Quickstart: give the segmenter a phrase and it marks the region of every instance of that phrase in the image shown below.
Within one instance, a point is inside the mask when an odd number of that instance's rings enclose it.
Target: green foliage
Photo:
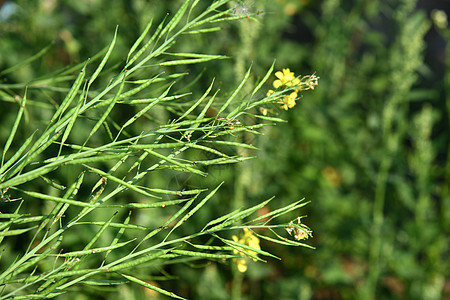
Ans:
[[[4,111],[0,123],[0,139],[3,145],[1,177],[17,186],[2,191],[4,197],[21,198],[25,201],[1,203],[2,217],[6,219],[2,241],[2,272],[38,246],[46,259],[29,256],[28,267],[18,278],[25,284],[24,274],[54,276],[60,272],[69,281],[38,282],[44,292],[74,284],[69,290],[90,299],[100,291],[105,298],[133,299],[165,297],[147,293],[138,286],[191,299],[442,299],[448,297],[450,205],[449,97],[449,31],[443,12],[434,11],[431,18],[417,7],[418,0],[229,1],[178,35],[181,29],[216,1],[164,1],[17,1],[21,10],[0,25],[0,97]],[[274,78],[274,72],[288,67],[296,74],[318,74],[321,84],[286,113],[266,95]],[[248,261],[248,271],[241,274],[223,262],[233,258],[233,241],[228,230],[249,227],[261,238],[261,249],[282,259],[258,255],[268,263]],[[278,227],[296,220],[303,195],[313,203],[302,208],[302,221],[314,230],[313,250],[284,246],[288,232],[264,223],[263,212],[270,218],[282,214]],[[102,263],[118,262],[105,280],[101,272],[92,278],[77,272]],[[56,234],[44,248],[42,242],[71,221],[75,222],[61,242]],[[40,231],[29,250],[16,236],[32,238]],[[83,261],[68,264],[90,248],[99,252],[83,256]],[[289,91],[277,91],[273,96],[281,100]],[[431,35],[447,48],[435,47]],[[53,257],[62,247],[65,257]],[[268,199],[275,198],[261,208],[261,199]],[[133,257],[143,249],[153,249]]]
[[[225,5],[228,1],[216,1],[199,10],[196,3],[186,0],[172,17],[162,20],[156,28],[151,21],[129,50],[125,61],[113,61],[119,35],[117,28],[108,46],[90,59],[36,78],[26,83],[5,83],[0,86],[5,102],[16,102],[14,94],[23,92],[16,116],[3,148],[0,172],[0,185],[2,205],[0,241],[3,245],[2,270],[0,275],[1,299],[19,299],[65,297],[84,294],[93,296],[116,291],[119,286],[130,282],[176,299],[186,299],[149,281],[155,274],[165,281],[174,277],[164,271],[169,265],[216,263],[241,260],[243,255],[265,262],[261,257],[278,258],[268,252],[257,247],[230,239],[230,233],[242,229],[281,245],[307,246],[289,238],[286,229],[288,218],[276,225],[269,222],[305,205],[305,201],[297,201],[262,215],[255,214],[268,205],[271,199],[255,204],[247,203],[234,211],[222,206],[219,217],[209,213],[206,219],[197,215],[219,198],[215,195],[224,183],[192,185],[170,183],[170,179],[183,174],[205,177],[210,166],[241,163],[251,157],[236,150],[256,148],[238,139],[243,134],[255,134],[261,128],[272,123],[276,118],[261,118],[272,122],[260,123],[254,114],[261,104],[279,106],[285,94],[296,87],[280,90],[270,96],[253,97],[272,73],[271,67],[261,82],[251,87],[251,95],[242,91],[249,83],[251,67],[233,91],[224,95],[215,90],[214,80],[200,97],[185,89],[183,85],[196,84],[187,78],[186,66],[227,58],[222,55],[214,55],[195,52],[179,52],[173,47],[183,34],[204,34],[212,24],[246,18],[234,16]],[[46,52],[48,48],[21,63],[5,69],[1,75],[11,74],[38,59]]]

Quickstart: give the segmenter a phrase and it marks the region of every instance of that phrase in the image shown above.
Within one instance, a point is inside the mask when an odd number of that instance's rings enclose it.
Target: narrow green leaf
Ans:
[[[201,34],[205,33],[216,32],[222,30],[222,28],[220,27],[209,27],[211,28],[207,28],[196,30],[195,30],[184,32],[184,34],[193,34],[191,35],[197,34]]]
[[[217,90],[212,96],[204,107],[203,109],[197,117],[196,119],[197,121],[203,119],[207,112],[210,108],[215,99],[216,95],[218,94],[219,90]],[[196,129],[199,125],[199,124],[195,126]]]
[[[128,54],[127,57],[127,64],[130,58],[130,57],[141,43],[147,34],[152,25],[153,19],[147,24],[147,25],[143,32],[141,34],[130,49]]]
[[[0,183],[0,189],[4,188],[5,187],[12,187],[32,180],[50,172],[59,167],[57,166],[45,166],[34,170],[14,177],[4,182]],[[1,175],[3,175],[7,178],[13,176],[7,172],[6,173]],[[14,171],[11,171],[11,173],[14,173]],[[17,172],[17,168],[15,171]]]
[[[201,232],[205,231],[205,229],[216,224],[221,223],[226,220],[228,220],[234,216],[236,216],[241,210],[240,208],[235,210],[234,211],[224,215],[211,221],[207,223],[201,231]]]
[[[59,197],[49,195],[36,192],[28,191],[17,189],[18,190],[32,197],[34,197],[38,199],[47,200],[60,203],[66,203],[68,204],[77,206],[94,208],[100,206],[97,204],[92,204],[74,200],[66,199]]]
[[[214,79],[208,88],[202,96],[186,111],[185,110],[184,114],[177,119],[177,122],[189,115],[207,96],[211,90],[213,86],[214,82]]]
[[[125,84],[125,80],[128,72],[126,70],[122,75],[123,77],[120,85],[117,92],[116,91],[115,97],[111,100],[109,105],[106,110],[102,115],[101,117],[91,130],[88,137],[84,143],[83,146],[87,144],[88,141],[98,129],[106,119],[112,110],[116,103],[123,90]]]
[[[145,107],[142,109],[126,122],[121,128],[115,140],[117,140],[117,139],[122,131],[127,127],[133,123],[149,110],[155,105],[159,103],[164,97],[166,97],[175,82],[172,82],[166,90],[153,102],[149,104]]]
[[[138,84],[140,85],[122,94],[119,98],[119,102],[129,104],[129,100],[123,101],[122,100],[130,97],[136,94],[149,86],[153,83],[155,83],[161,80],[157,80],[159,79],[163,79],[158,77],[163,73],[161,73],[151,78],[146,80],[141,83]],[[156,99],[153,99],[153,101],[155,101],[160,98],[160,97]],[[131,82],[134,83],[136,82]]]
[[[38,225],[35,225],[35,226],[28,228],[24,229],[8,230],[0,232],[0,237],[9,236],[11,236],[20,235],[24,233],[32,230],[38,227]]]
[[[266,116],[260,115],[252,115],[256,118],[272,122],[284,123],[288,122],[286,120],[279,118]]]
[[[218,132],[214,134],[216,137],[226,135],[232,135],[243,131],[257,135],[261,134],[260,132],[255,129],[257,129],[268,125],[263,123],[262,124],[258,124],[247,127],[236,127],[232,129],[228,129],[221,132]]]
[[[85,280],[83,281],[83,285],[90,286],[95,286],[93,287],[100,286],[117,286],[122,285],[127,282],[124,281],[126,280],[109,280],[104,279],[100,280]]]
[[[195,198],[194,196],[194,198],[190,200],[181,208],[169,219],[165,222],[164,223],[163,225],[147,234],[140,243],[140,244],[146,240],[152,237],[158,233],[163,229],[167,228],[167,226],[177,219],[179,215],[180,215],[190,207],[190,205],[194,202]]]
[[[304,198],[279,209],[275,210],[263,215],[256,218],[251,221],[252,223],[256,222],[260,220],[266,219],[270,217],[269,221],[270,220],[279,216],[285,214],[290,211],[297,209],[304,206],[308,204],[310,202],[304,202]]]
[[[25,217],[15,218],[7,222],[1,222],[0,225],[0,230],[2,230],[7,227],[13,224],[23,224],[35,222],[39,222],[45,219],[47,217],[45,216],[36,216],[32,217]]]
[[[3,181],[4,177],[3,172],[9,167],[15,163],[25,150],[31,142],[37,130],[33,132],[31,136],[27,138],[27,139],[15,154],[9,159],[7,161],[0,169],[0,181]]]
[[[189,146],[191,148],[197,149],[214,154],[225,158],[229,158],[229,156],[215,149],[201,145],[194,143],[190,143],[186,145]]]
[[[116,42],[118,29],[118,25],[115,30],[114,36],[112,41],[111,42],[107,52],[103,58],[101,62],[94,73],[91,77],[89,81],[87,90],[89,90],[89,89],[91,85],[95,80],[98,76],[104,67],[111,54]]]
[[[202,63],[213,60],[220,59],[224,59],[228,57],[218,56],[215,58],[206,58],[188,59],[176,60],[161,62],[163,63],[159,63],[159,66],[167,66],[182,65],[195,64]]]
[[[9,230],[10,229],[13,222],[7,222],[8,224],[4,228],[2,231],[3,234],[6,234]],[[22,200],[18,206],[13,214],[14,215],[18,214],[22,205],[24,201]],[[5,237],[0,235],[0,244],[3,240],[4,238]],[[4,274],[3,272],[0,276],[2,276]]]
[[[25,88],[24,96],[23,97],[20,106],[19,110],[14,123],[4,147],[3,151],[2,160],[2,167],[3,165],[5,156],[15,136],[18,127],[26,104],[27,96],[27,88]]]
[[[0,175],[1,177],[0,182],[12,177],[12,176],[21,171],[37,156],[48,148],[52,144],[58,139],[62,132],[62,129],[58,129],[59,126],[62,126],[66,119],[64,116],[63,119],[59,121],[50,128],[45,130],[45,131],[32,146],[27,155],[23,157],[6,172]],[[12,179],[13,181],[20,177],[19,181],[29,177],[23,173],[15,178]],[[38,173],[35,178],[48,172],[49,171],[42,173]],[[0,186],[5,185],[3,182]],[[51,170],[50,171],[55,169],[56,167]],[[20,182],[23,183],[24,181]]]
[[[268,79],[270,76],[272,74],[275,63],[275,59],[268,71],[264,77],[254,89],[251,94],[252,98],[256,93],[263,85]]]
[[[217,251],[228,251],[233,250],[233,248],[228,246],[211,246],[195,244],[191,243],[188,241],[186,241],[186,243],[195,248],[204,250]]]
[[[58,168],[62,165],[77,165],[91,163],[96,162],[100,162],[119,158],[123,156],[123,154],[111,155],[101,155],[90,157],[83,157],[77,154],[78,155],[69,155],[60,160],[43,166],[33,170],[14,177],[4,182],[0,183],[0,189],[7,187],[11,187],[19,185],[23,183],[28,182],[48,173]],[[4,177],[8,177],[7,176],[9,174],[5,173]],[[75,158],[80,156],[82,158]],[[92,152],[91,155],[95,155]]]
[[[120,228],[110,245],[111,246],[117,245],[120,239],[123,235],[125,231],[126,228],[124,227],[120,227]],[[128,225],[131,218],[131,210],[130,210],[126,219],[124,220],[123,225]],[[110,253],[113,250],[109,250],[105,255],[103,263],[104,263],[107,257]],[[109,226],[110,228],[112,223],[110,221]]]
[[[69,122],[66,127],[65,130],[65,131],[60,143],[60,148],[58,153],[58,157],[60,155],[62,148],[70,133],[75,122],[78,118],[80,109],[84,101],[84,90],[80,95],[76,107],[75,111],[69,120]]]
[[[183,299],[187,300],[185,298],[178,296],[172,292],[169,292],[165,290],[150,284],[135,277],[128,275],[124,274],[120,274],[124,277],[129,280],[147,288],[155,291],[164,295],[168,296],[172,298],[181,299]]]
[[[18,64],[9,68],[6,69],[0,72],[0,75],[4,75],[12,72],[22,67],[23,66],[28,64],[32,62],[42,56],[49,51],[52,46],[53,48],[54,43],[52,41],[52,43],[41,50],[36,54],[22,61]]]
[[[145,230],[145,231],[149,230],[149,228],[144,226],[130,224],[116,223],[111,223],[110,222],[109,227],[114,227],[114,228],[140,230]],[[106,222],[77,222],[77,225],[89,225],[104,226],[102,225]]]
[[[49,77],[53,79],[56,75],[61,76],[63,76],[67,74],[71,74],[89,63],[91,63],[99,59],[107,52],[108,46],[105,46],[104,48],[91,57],[79,63],[72,66],[69,66],[61,72],[56,73],[54,74],[50,74]]]
[[[188,19],[189,19],[192,12],[195,6],[198,4],[199,0],[194,0],[194,1],[191,6],[188,13]]]
[[[82,172],[75,181],[67,190],[63,196],[64,199],[68,199],[73,200],[75,196],[76,196],[83,181],[85,172]],[[70,204],[66,203],[58,203],[49,215],[51,216],[55,216],[53,219],[52,223],[49,227],[49,231],[53,225],[57,223],[64,214],[67,209],[69,208]],[[39,232],[41,228],[45,227],[48,222],[46,221],[40,225],[40,229],[38,229],[38,233]]]
[[[83,81],[85,77],[86,72],[85,72],[87,64],[87,61],[86,63],[81,70],[78,75],[76,79],[68,93],[52,117],[49,123],[49,126],[54,123],[57,119],[61,117],[67,109],[75,97],[78,92]]]
[[[104,128],[105,129],[110,141],[114,141],[114,139],[111,131],[107,122],[106,121],[102,124]]]
[[[44,299],[53,298],[62,295],[66,294],[66,291],[62,291],[64,292],[51,293],[47,295],[37,295],[29,294],[21,296],[13,296],[13,299],[16,300],[21,300],[40,299]]]
[[[43,176],[40,176],[40,178],[44,180],[46,183],[55,188],[62,191],[66,189],[66,187],[57,183],[53,180],[50,179]]]
[[[243,143],[239,142],[228,141],[224,140],[212,140],[210,141],[203,141],[206,143],[211,143],[221,145],[225,145],[229,146],[245,148],[254,150],[258,150],[260,149],[250,144]]]
[[[191,29],[202,25],[208,23],[214,23],[219,22],[221,21],[216,21],[222,16],[227,15],[229,11],[224,11],[213,14],[209,17],[205,18],[201,20],[195,20],[195,22],[191,24],[189,28]]]
[[[180,52],[174,53],[166,52],[163,54],[167,55],[179,57],[192,58],[196,58],[215,59],[225,59],[230,58],[229,56],[221,55],[214,55],[199,53],[184,53]]]
[[[226,259],[235,258],[236,256],[237,255],[223,254],[217,254],[204,252],[200,252],[184,250],[172,250],[171,252],[175,254],[181,255],[185,256],[198,257],[209,259]]]
[[[223,184],[223,182],[222,182],[201,201],[192,209],[180,220],[177,223],[172,229],[171,232],[184,223],[194,214],[212,197]]]
[[[314,247],[312,247],[306,244],[298,242],[294,240],[284,239],[286,238],[280,239],[276,239],[266,236],[254,233],[261,239],[263,239],[268,241],[271,242],[283,245],[292,246],[306,246],[309,248],[313,248],[314,250]]]
[[[195,125],[201,123],[206,123],[211,121],[215,119],[216,118],[200,118],[202,119],[191,120],[187,120],[175,123],[178,127],[185,126]],[[181,131],[177,128],[178,129],[173,129],[174,126],[173,123],[169,123],[171,124],[163,125],[161,126],[161,132],[165,133],[170,132],[178,132]],[[167,130],[162,131],[162,130],[167,128],[169,130]],[[193,128],[189,128],[187,129],[191,129]]]
[[[157,98],[144,98],[142,99],[127,99],[119,101],[117,102],[120,103],[132,105],[139,104],[147,104],[156,101]],[[193,93],[189,92],[187,93],[176,95],[165,97],[161,99],[161,102],[167,102],[175,100],[178,100],[184,97],[192,95],[192,94]]]
[[[103,207],[120,208],[135,208],[139,209],[154,208],[158,208],[162,207],[163,208],[167,206],[180,204],[190,200],[191,199],[183,199],[179,200],[171,200],[152,203],[130,203],[115,205],[107,205]]]
[[[248,70],[239,86],[237,88],[220,109],[218,113],[218,115],[225,110],[238,94],[241,90],[248,79],[250,75],[251,67]]]
[[[288,239],[283,237],[276,233],[273,229],[269,228],[268,228],[273,234],[281,240],[283,241],[295,243],[296,246],[301,246],[306,247],[311,249],[315,249],[315,247],[310,246],[310,245],[298,242],[291,240]],[[264,239],[270,240],[270,238],[266,236]]]
[[[248,19],[247,16],[241,15],[243,16],[236,16],[220,18],[216,18],[212,19],[209,21],[207,22],[212,24],[214,23],[225,22],[238,21],[236,20]]]
[[[26,214],[10,213],[4,213],[0,214],[0,219],[12,219],[19,218],[24,216],[28,216],[30,214]]]
[[[105,222],[99,230],[91,240],[86,245],[83,250],[93,250],[91,249],[90,249],[93,245],[100,237],[103,233],[109,226],[115,216],[117,215],[118,211],[116,211],[107,222]],[[105,251],[110,251],[116,248],[113,248]],[[116,244],[116,246],[118,245],[120,244]],[[127,241],[126,243],[128,243]]]
[[[120,270],[123,270],[135,267],[143,264],[152,260],[158,259],[158,258],[172,250],[173,249],[166,249],[164,250],[160,250],[152,254],[146,255],[144,257],[138,258],[133,258],[131,261],[119,264],[108,268],[109,272],[116,272]]]
[[[211,166],[209,165],[215,166],[213,165],[231,164],[241,162],[250,159],[252,159],[252,157],[246,157],[234,156],[236,157],[223,158],[225,157],[215,159],[198,161],[194,161],[195,165],[206,166]]]
[[[269,203],[273,198],[273,197],[259,204],[242,211],[238,213],[230,219],[207,230],[213,232],[226,227],[240,220],[241,220],[255,212]]]
[[[145,151],[152,155],[170,163],[181,168],[183,170],[196,174],[203,176],[206,176],[207,174],[197,169],[191,167],[187,164],[184,164],[179,162],[175,160],[160,154],[151,150],[147,149]]]
[[[124,246],[136,240],[137,239],[132,239],[126,242],[118,243],[116,245],[98,248],[88,249],[89,250],[75,251],[66,253],[56,254],[60,257],[77,257],[94,254],[100,253],[116,249]]]
[[[203,189],[185,190],[177,191],[161,189],[153,188],[146,188],[150,191],[156,193],[164,194],[169,195],[177,195],[181,197],[181,196],[185,195],[189,195],[198,194],[202,192],[207,190],[208,189]]]
[[[19,274],[20,274],[29,268],[35,268],[40,261],[42,261],[51,255],[59,246],[62,241],[63,236],[59,236],[59,237],[53,244],[48,247],[41,253],[24,262],[14,269],[13,276],[11,277],[15,277]],[[62,269],[66,264],[67,263],[62,263],[55,271]],[[31,285],[37,282],[38,280],[34,281],[36,282],[30,281],[30,285]],[[44,274],[44,276],[40,276],[39,280],[43,277],[48,276],[48,274]],[[50,274],[52,273],[51,271]]]
[[[112,175],[102,171],[98,169],[84,164],[84,166],[90,170],[91,171],[105,177],[110,180],[120,184],[128,188],[129,189],[134,191],[145,196],[159,199],[160,197],[150,194],[143,190],[137,186],[132,184],[132,183],[124,181]]]
[[[161,36],[165,34],[167,31],[167,35],[168,34],[177,26],[187,9],[190,0],[185,0],[185,1],[177,12],[174,16],[169,22],[161,33]]]
[[[89,153],[85,152],[70,154],[58,157],[54,157],[46,160],[43,162],[49,165],[80,165],[84,163],[88,163],[105,161],[109,160],[118,159],[124,155],[120,152],[125,152],[125,151],[116,150],[117,154],[94,155],[97,154],[93,152]],[[30,171],[30,173],[34,171]]]
[[[152,36],[148,42],[129,60],[125,67],[125,68],[129,68],[147,49],[153,42],[154,41],[156,37],[158,37],[160,33],[163,28],[167,15],[161,22],[158,26],[157,29]]]

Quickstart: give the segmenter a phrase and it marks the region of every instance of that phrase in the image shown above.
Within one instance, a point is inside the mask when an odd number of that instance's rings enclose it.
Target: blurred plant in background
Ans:
[[[303,195],[313,202],[305,208],[308,226],[314,229],[314,238],[309,240],[318,250],[312,251],[273,244],[259,237],[261,249],[281,257],[282,261],[269,260],[267,264],[249,263],[246,273],[232,271],[232,277],[222,264],[173,264],[163,267],[167,274],[185,274],[187,279],[182,281],[159,281],[160,287],[193,299],[226,299],[233,298],[256,299],[444,299],[449,297],[450,193],[450,107],[447,100],[450,90],[448,8],[440,1],[422,0],[320,0],[258,0],[228,2],[229,16],[237,22],[218,23],[202,34],[185,34],[170,48],[173,53],[205,53],[222,54],[230,59],[211,60],[206,64],[163,66],[172,73],[190,73],[177,79],[177,83],[196,82],[184,90],[174,85],[176,93],[192,92],[194,99],[199,99],[210,86],[213,77],[221,87],[238,86],[252,64],[252,70],[236,99],[246,99],[276,57],[275,70],[289,69],[296,74],[320,74],[320,86],[286,112],[280,108],[282,99],[295,91],[278,94],[280,103],[270,106],[263,103],[239,119],[240,125],[223,117],[221,124],[231,130],[244,126],[259,126],[258,117],[285,118],[289,122],[260,128],[261,136],[243,132],[234,142],[255,146],[259,151],[251,147],[226,148],[238,156],[258,156],[258,160],[248,160],[232,165],[209,165],[202,168],[209,176],[202,178],[179,172],[166,184],[163,176],[151,177],[151,185],[174,190],[189,190],[224,182],[214,196],[214,200],[233,210],[254,205],[276,194],[276,206],[284,206]],[[174,0],[92,1],[17,1],[15,12],[0,24],[0,68],[4,70],[26,60],[55,39],[55,43],[41,58],[2,77],[3,84],[27,82],[60,67],[94,56],[100,49],[111,42],[108,33],[120,24],[115,47],[108,60],[119,63],[152,18],[154,24],[159,24],[169,11],[172,15],[183,1]],[[0,129],[0,138],[6,141],[16,116],[18,100],[11,96],[19,93],[0,94],[5,107]],[[223,206],[203,206],[191,221],[203,225],[211,216],[223,215]],[[138,223],[156,227],[158,213],[135,217]],[[274,74],[254,96],[262,99],[278,77]],[[121,288],[121,297],[135,298],[136,289]],[[49,90],[41,90],[50,103],[58,103]],[[179,114],[176,105],[170,113],[163,112],[153,118]],[[218,110],[212,104],[205,117],[217,116]],[[273,212],[271,205],[257,210],[261,214]],[[211,1],[197,2],[197,8],[205,9]],[[24,120],[34,120],[35,116],[24,110]],[[120,112],[130,118],[135,112],[124,109]],[[298,216],[293,212],[286,214],[287,221]],[[96,79],[106,84],[113,76]],[[215,159],[208,151],[204,158]],[[193,153],[190,161],[198,159]]]
[[[185,0],[171,17],[165,18],[157,25],[150,21],[121,59],[113,60],[119,35],[117,29],[109,45],[89,59],[55,70],[43,68],[43,74],[29,80],[17,81],[13,74],[26,66],[34,72],[33,64],[52,51],[52,44],[31,57],[0,71],[5,83],[0,84],[2,101],[11,107],[17,107],[17,113],[7,113],[1,163],[0,178],[2,231],[0,237],[4,253],[0,275],[1,299],[116,297],[122,285],[138,292],[135,297],[142,297],[142,287],[173,298],[183,299],[191,295],[172,283],[172,288],[161,287],[160,281],[172,281],[182,275],[170,266],[188,266],[194,270],[196,265],[221,264],[227,271],[226,261],[236,262],[238,271],[245,272],[242,254],[266,263],[262,257],[279,258],[260,248],[259,239],[287,246],[307,246],[286,235],[287,219],[277,224],[273,222],[307,204],[304,200],[292,201],[285,207],[268,205],[272,199],[250,203],[242,201],[240,206],[232,207],[215,195],[224,182],[216,179],[212,184],[170,181],[180,175],[207,177],[210,167],[240,163],[252,157],[238,148],[257,149],[252,145],[239,140],[243,133],[252,136],[268,125],[284,121],[278,117],[256,115],[259,106],[279,106],[287,93],[299,88],[299,83],[274,93],[269,97],[256,95],[273,72],[273,64],[263,77],[249,85],[251,68],[247,70],[234,89],[222,96],[215,88],[215,78],[206,78],[210,82],[205,91],[192,92],[202,73],[187,79],[187,65],[204,64],[227,56],[178,50],[173,46],[185,36],[192,36],[219,31],[214,25],[251,17],[238,15],[226,6],[229,0],[215,1],[201,8],[198,1]],[[242,293],[239,276],[234,276],[235,282],[227,293],[239,298]],[[245,235],[242,239],[230,238],[229,232],[244,229]],[[206,209],[213,198],[217,201],[218,213],[212,213]]]

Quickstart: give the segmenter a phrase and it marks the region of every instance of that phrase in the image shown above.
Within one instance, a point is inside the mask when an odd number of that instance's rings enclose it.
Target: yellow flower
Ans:
[[[286,96],[282,99],[283,104],[282,107],[285,110],[287,110],[294,107],[296,104],[297,97],[297,93],[296,92],[292,92],[292,93]]]
[[[260,111],[263,116],[267,116],[268,112],[268,109],[261,107],[260,106]]]
[[[252,231],[247,228],[243,228],[244,231],[240,239],[236,236],[232,236],[232,239],[236,242],[241,244],[246,245],[252,248],[259,250],[261,249],[259,243],[259,238],[255,236],[252,232]],[[240,272],[246,272],[247,268],[247,265],[245,260],[242,256],[242,258],[235,258],[234,261],[236,263],[237,267]],[[244,252],[237,250],[239,249],[234,249],[233,252],[235,255],[239,254],[244,257],[245,253]],[[246,249],[245,251],[255,256],[256,256],[258,252],[250,250]],[[251,258],[255,261],[257,259],[253,258]]]
[[[274,73],[277,78],[273,83],[275,89],[281,88],[282,91],[292,91],[289,95],[283,96],[281,108],[285,110],[292,108],[296,105],[296,100],[298,100],[298,93],[305,90],[314,90],[315,86],[317,86],[319,78],[315,74],[303,76],[302,78],[296,77],[294,73],[290,71],[289,67],[281,70]],[[273,90],[269,90],[266,95],[268,97],[275,93]],[[277,96],[276,99],[280,99]]]
[[[268,97],[275,92],[273,90],[269,90],[266,95]]]
[[[290,87],[295,86],[300,84],[300,79],[295,77],[295,73],[291,72],[289,68],[287,68],[280,71],[276,71],[275,75],[278,79],[273,82],[273,87],[278,88],[283,85],[286,87]]]
[[[273,85],[276,89],[280,87],[287,88],[295,86],[300,86],[296,88],[295,87],[295,91],[286,96],[282,99],[283,104],[281,107],[282,109],[287,110],[294,107],[296,104],[297,96],[297,92],[301,91],[300,83],[301,85],[301,80],[295,76],[294,72],[291,72],[289,68],[286,68],[281,71],[277,71],[274,75],[278,78],[273,83]],[[275,92],[273,90],[269,90],[266,96],[269,96]]]
[[[237,267],[239,271],[239,272],[243,273],[247,271],[248,268],[246,262],[244,258],[236,258],[235,260],[234,258],[234,263],[235,261]]]

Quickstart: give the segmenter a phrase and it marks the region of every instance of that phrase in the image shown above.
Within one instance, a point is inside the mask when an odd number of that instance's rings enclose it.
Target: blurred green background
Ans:
[[[218,199],[228,208],[252,205],[275,195],[277,203],[285,205],[304,197],[312,202],[301,213],[309,216],[303,220],[315,233],[308,243],[317,249],[283,247],[263,242],[261,248],[281,257],[281,261],[269,259],[267,264],[253,263],[243,276],[242,299],[450,299],[450,135],[450,104],[448,98],[450,90],[449,36],[445,11],[450,12],[450,1],[412,0],[251,0],[229,4],[236,14],[256,14],[255,21],[250,18],[222,25],[222,31],[181,39],[176,46],[178,51],[229,55],[231,59],[192,66],[189,71],[193,78],[203,72],[201,81],[191,88],[194,94],[202,94],[214,76],[225,91],[234,89],[251,63],[254,83],[265,73],[276,58],[276,69],[289,68],[297,75],[315,74],[321,78],[315,91],[307,91],[297,106],[286,112],[273,107],[273,112],[289,122],[264,129],[264,136],[250,137],[248,141],[262,150],[253,153],[258,158],[230,167],[212,168],[206,180],[195,176],[158,178],[162,185],[212,187],[225,180]],[[2,83],[24,83],[64,66],[76,63],[94,55],[111,42],[116,25],[119,25],[118,43],[112,59],[120,62],[152,17],[157,25],[166,14],[175,12],[183,0],[78,0],[0,1],[0,71],[23,61],[54,41],[51,51],[38,61],[0,78]],[[164,271],[182,279],[159,282],[160,286],[190,299],[230,299],[231,274],[229,266],[211,263],[199,266],[180,265],[168,266]],[[5,141],[17,110],[17,104],[1,99],[0,141]],[[163,297],[128,287],[122,287],[119,293],[105,294],[105,299],[158,299]],[[222,207],[211,207],[202,211],[202,215],[223,213]],[[206,6],[210,1],[200,0],[199,5]],[[89,295],[81,295],[79,299],[89,299]]]

